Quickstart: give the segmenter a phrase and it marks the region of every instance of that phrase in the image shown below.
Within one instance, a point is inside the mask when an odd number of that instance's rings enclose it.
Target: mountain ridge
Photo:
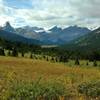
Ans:
[[[60,27],[54,26],[53,28],[47,30],[42,30],[37,32],[37,31],[35,31],[35,30],[32,32],[31,30],[30,32],[27,32],[27,29],[24,29],[25,32],[24,32],[24,34],[21,34],[21,31],[22,31],[22,33],[23,33],[23,31],[22,30],[23,30],[23,29],[20,29],[21,30],[20,32],[17,31],[18,33],[20,33],[22,36],[30,38],[30,37],[34,39],[40,40],[41,42],[44,42],[44,44],[51,44],[52,45],[53,44],[59,45],[59,44],[63,44],[86,34],[89,32],[92,31],[86,28],[81,28],[81,27],[74,27],[74,26],[72,27],[74,30],[73,31],[70,29],[69,28],[65,28],[65,29],[59,28]],[[76,31],[75,31],[76,28]],[[75,28],[75,29],[74,28]]]
[[[46,30],[42,28],[36,27],[26,26],[17,28],[13,28],[10,24],[9,22],[6,22],[5,26],[1,28],[3,29],[3,30],[14,33],[15,34],[19,35],[25,38],[37,40],[41,42],[42,44],[51,45],[57,45],[66,44],[64,43],[69,42],[75,39],[85,35],[86,34],[90,32],[92,31],[87,28],[81,27],[76,26],[78,25],[73,26],[70,26],[63,29],[57,26],[55,26],[47,30]]]
[[[90,51],[89,50],[91,51],[100,50],[100,27],[87,34],[81,37],[77,38],[77,39],[72,41],[69,43],[62,46],[61,47],[71,50],[77,50],[75,49],[82,51],[88,51],[86,50]]]

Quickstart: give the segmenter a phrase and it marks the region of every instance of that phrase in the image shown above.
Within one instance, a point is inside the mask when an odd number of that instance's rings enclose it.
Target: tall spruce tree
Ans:
[[[0,48],[0,54],[1,56],[5,56],[5,53],[3,48]]]
[[[12,52],[12,56],[17,57],[18,55],[18,53],[17,48],[13,48]]]
[[[97,66],[97,61],[95,59],[93,62],[93,66]]]
[[[24,52],[22,52],[22,57],[24,57]]]
[[[80,63],[78,57],[76,57],[75,61],[75,65],[80,65]]]
[[[7,54],[7,56],[11,56],[11,51],[9,50]]]
[[[33,58],[33,54],[31,52],[30,56],[31,60]]]

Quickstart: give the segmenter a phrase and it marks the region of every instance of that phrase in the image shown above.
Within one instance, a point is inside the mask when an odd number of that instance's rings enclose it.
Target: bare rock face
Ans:
[[[16,32],[14,28],[11,26],[9,22],[8,23],[7,21],[2,29],[9,32],[15,33]]]

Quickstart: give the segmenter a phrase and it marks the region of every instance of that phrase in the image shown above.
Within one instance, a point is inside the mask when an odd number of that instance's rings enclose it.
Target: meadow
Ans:
[[[33,59],[21,57],[8,57],[0,56],[0,100],[100,100],[100,62],[96,62],[98,63],[98,66],[94,67],[92,62],[89,62],[89,65],[85,65],[87,61],[80,61],[80,65],[76,65],[75,66],[74,61],[70,60],[70,61],[66,63],[62,63],[56,62],[47,61],[44,59]]]

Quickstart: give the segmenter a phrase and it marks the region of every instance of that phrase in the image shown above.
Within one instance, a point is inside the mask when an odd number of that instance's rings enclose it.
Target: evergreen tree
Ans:
[[[97,66],[97,61],[95,60],[94,59],[93,66]]]
[[[75,59],[75,65],[80,65],[80,63],[78,57]]]
[[[24,57],[24,52],[22,52],[22,57]]]
[[[48,56],[46,60],[49,61],[49,60]]]
[[[63,61],[63,57],[61,55],[59,58],[59,62],[62,62]]]
[[[36,61],[38,58],[36,55],[35,57]]]
[[[65,56],[60,56],[59,59],[60,62],[65,62],[63,63],[68,62],[68,58]]]
[[[18,56],[18,52],[16,48],[13,48],[12,52],[12,56],[17,57]]]
[[[88,66],[89,64],[87,61],[86,65]]]
[[[66,62],[68,62],[68,58],[65,56],[63,56],[63,60],[64,64]]]
[[[32,59],[33,58],[33,54],[31,52],[30,58]]]
[[[7,56],[11,56],[11,51],[9,50],[7,54]]]
[[[5,56],[5,53],[3,48],[0,48],[0,54],[1,56]]]
[[[56,56],[55,61],[58,62],[58,58]]]
[[[51,59],[52,63],[53,62],[55,61],[53,56]]]
[[[46,59],[46,56],[44,54],[43,58]]]

